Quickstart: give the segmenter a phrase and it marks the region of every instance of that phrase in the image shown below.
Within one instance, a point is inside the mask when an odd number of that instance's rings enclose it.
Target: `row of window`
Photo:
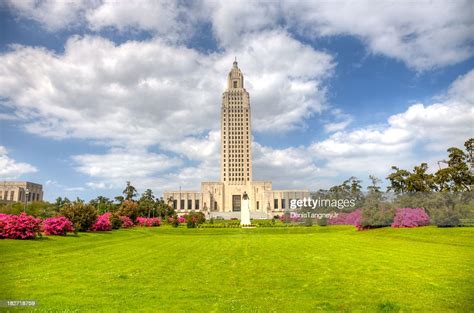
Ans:
[[[248,117],[248,112],[243,113],[239,112],[236,113],[230,112],[228,114],[229,117],[244,117],[244,116]],[[223,114],[224,118],[226,117],[226,113],[225,110]]]
[[[230,173],[231,172],[240,171],[244,171],[243,169],[244,165],[242,164],[237,164],[239,165],[238,167],[236,163],[235,166],[237,168],[233,169],[235,168],[229,168]],[[249,171],[249,165],[247,165],[247,171]],[[226,169],[224,166],[224,173]]]
[[[228,118],[224,115],[222,123],[226,123],[239,122],[248,121],[248,115],[245,115],[245,117],[241,116],[242,117],[236,116],[234,117],[232,116]]]
[[[243,165],[242,167],[234,168],[236,169],[232,168],[231,169],[230,167],[228,172],[232,172],[230,173],[237,172],[244,172]],[[248,166],[247,165],[247,170],[245,171],[249,172],[250,170]],[[223,170],[223,171],[225,175],[225,170],[226,172],[225,167]]]
[[[239,154],[240,153],[234,153],[237,152],[236,150],[233,154],[229,154],[229,157],[232,158],[241,158],[245,155],[243,153]],[[223,154],[223,158],[226,158],[226,156],[227,155]],[[249,153],[248,149],[247,152],[248,153]],[[247,157],[249,157],[248,154]],[[224,152],[225,154],[225,151]]]
[[[249,181],[249,178],[229,178],[229,181],[233,181],[231,182],[237,181],[241,182],[245,181]],[[226,181],[226,179],[224,176],[223,181]]]
[[[237,148],[225,149],[224,147],[222,153],[225,154],[227,152],[231,154],[244,154],[247,153],[248,155],[250,150],[248,146],[246,149],[242,147],[240,148],[239,148],[235,147]]]
[[[13,201],[15,197],[15,191],[11,190],[8,198],[8,191],[4,189],[3,194],[0,190],[0,200],[8,200]],[[29,193],[27,197],[27,200],[30,201],[39,201],[40,199],[40,194],[38,193]],[[20,201],[23,197],[23,194],[21,190],[20,191],[19,195]]]
[[[248,113],[249,109],[250,108],[236,107],[230,107],[226,108],[225,105],[222,109],[222,112],[225,113]]]
[[[279,201],[278,199],[274,199],[274,209],[278,209],[280,208],[279,205]],[[286,203],[285,199],[281,199],[281,209],[285,209],[286,207]],[[291,198],[290,201],[291,203]]]
[[[229,148],[244,148],[244,144],[241,142],[237,143],[239,144],[229,144]],[[248,150],[249,146],[248,141],[246,144]],[[224,143],[223,147],[224,149],[226,148],[226,144]]]
[[[184,199],[181,199],[180,202],[180,209],[183,210],[184,210],[185,207],[188,210],[193,210],[192,199],[188,199],[187,202],[187,206],[185,206],[186,203]],[[195,202],[194,206],[194,210],[200,210],[200,203],[199,199],[196,199]],[[173,200],[173,209],[177,210],[178,208],[177,206],[178,200],[174,199],[176,200]]]
[[[233,170],[235,169],[230,169],[229,171],[231,174],[228,175],[232,175],[232,173],[236,172],[244,172],[244,170],[242,169],[237,169]],[[247,172],[250,172],[248,166],[247,168]],[[225,168],[223,172],[224,176],[225,176]]]
[[[180,206],[178,209],[178,200],[174,199],[172,205],[174,210],[185,210],[185,209],[189,211],[193,210],[193,206],[192,199],[188,199],[187,201],[183,199],[182,198],[179,202]],[[194,203],[194,210],[197,211],[201,209],[200,204],[200,200],[195,198]],[[215,211],[219,208],[218,207],[217,201],[212,202],[211,200],[211,211]],[[204,208],[206,208],[206,201],[204,204]]]
[[[236,162],[238,162],[242,160],[240,159],[241,157],[242,159],[243,155],[238,156],[240,157],[234,156],[232,156],[229,160],[228,158],[229,162],[229,163]],[[249,158],[249,154],[247,154],[247,158]],[[224,158],[225,159],[225,156],[224,154]],[[226,161],[224,160],[224,162]],[[248,160],[247,162],[249,162]]]
[[[248,126],[247,123],[244,125],[243,120],[239,121],[233,122],[229,122],[229,130],[243,130],[243,126],[245,126],[246,125],[247,130],[248,130]],[[224,121],[223,126],[223,130],[225,130],[226,124]],[[248,120],[245,121],[248,122]]]
[[[229,176],[245,176],[244,173],[229,173]],[[225,176],[225,173],[223,173],[223,176]],[[247,173],[247,176],[249,176],[249,173]]]

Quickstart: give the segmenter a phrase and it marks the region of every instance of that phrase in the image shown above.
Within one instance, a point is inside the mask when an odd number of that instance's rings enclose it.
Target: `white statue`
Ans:
[[[250,218],[250,201],[248,196],[246,192],[245,191],[242,198],[241,213],[241,220],[240,222],[241,226],[246,226],[251,225]]]

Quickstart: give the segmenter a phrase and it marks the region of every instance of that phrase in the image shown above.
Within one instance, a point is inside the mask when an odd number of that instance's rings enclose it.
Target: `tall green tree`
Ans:
[[[380,193],[381,192],[381,188],[380,185],[382,182],[381,180],[373,175],[369,175],[369,178],[371,182],[371,186],[370,184],[367,188],[367,190],[370,192]]]
[[[172,197],[168,199],[165,201],[161,196],[159,199],[157,198],[155,203],[157,212],[157,216],[158,216],[164,219],[168,217],[171,217],[175,215],[175,212],[172,206]]]
[[[445,168],[438,170],[435,175],[435,181],[440,191],[451,191],[456,192],[467,191],[471,191],[474,184],[474,180],[472,164],[474,139],[472,138],[465,142],[466,153],[458,148],[452,147],[447,150],[449,159],[445,162],[448,166]]]
[[[89,203],[95,207],[99,213],[100,214],[102,214],[108,212],[114,212],[116,211],[116,207],[113,203],[113,201],[106,197],[102,196],[98,196],[97,198],[91,200]]]
[[[406,170],[398,168],[399,167],[393,166],[392,167],[392,171],[394,171],[393,173],[389,174],[387,178],[390,182],[390,184],[387,189],[388,191],[392,191],[396,193],[403,193],[407,192],[407,180],[410,175],[410,172]]]
[[[132,185],[131,185],[130,181],[127,181],[127,184],[125,188],[122,193],[125,195],[125,200],[129,200],[133,201],[133,197],[134,199],[137,195],[137,191],[136,188]]]
[[[149,217],[150,217],[152,212],[153,212],[153,217],[156,210],[155,205],[155,195],[154,197],[153,192],[151,189],[147,189],[142,195],[140,199],[139,200],[139,210],[141,215],[145,215],[145,214]]]

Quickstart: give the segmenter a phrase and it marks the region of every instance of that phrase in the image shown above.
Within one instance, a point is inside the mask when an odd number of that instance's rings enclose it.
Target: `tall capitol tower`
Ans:
[[[244,87],[244,77],[237,64],[234,60],[233,66],[228,75],[227,80],[227,88],[222,95],[221,120],[221,182],[230,185],[245,185],[252,181],[252,162],[251,129],[251,115],[249,94]]]
[[[241,207],[244,194],[249,201],[250,218],[259,219],[282,215],[289,207],[290,201],[309,197],[309,191],[305,189],[296,189],[274,190],[271,181],[253,181],[252,164],[252,142],[250,98],[244,87],[244,77],[235,60],[231,69],[227,76],[227,89],[222,93],[221,110],[221,138],[220,181],[202,181],[200,190],[189,190],[165,191],[162,195],[168,204],[172,205],[179,215],[194,211],[200,211],[206,214],[208,218],[212,217],[229,219],[234,218],[240,218]],[[291,168],[295,164],[286,164]]]

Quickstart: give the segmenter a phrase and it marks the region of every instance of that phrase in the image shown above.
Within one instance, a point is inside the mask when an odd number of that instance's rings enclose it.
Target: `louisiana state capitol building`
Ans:
[[[190,191],[185,190],[164,192],[164,199],[179,212],[200,211],[209,216],[227,218],[240,217],[242,195],[246,192],[250,200],[250,213],[252,218],[270,218],[276,215],[281,215],[289,206],[289,202],[293,199],[301,199],[309,196],[309,190],[273,190],[271,181],[254,181],[252,170],[252,153],[251,110],[249,93],[244,89],[244,77],[235,60],[227,78],[227,88],[222,95],[221,118],[220,182],[201,182],[201,191]]]

